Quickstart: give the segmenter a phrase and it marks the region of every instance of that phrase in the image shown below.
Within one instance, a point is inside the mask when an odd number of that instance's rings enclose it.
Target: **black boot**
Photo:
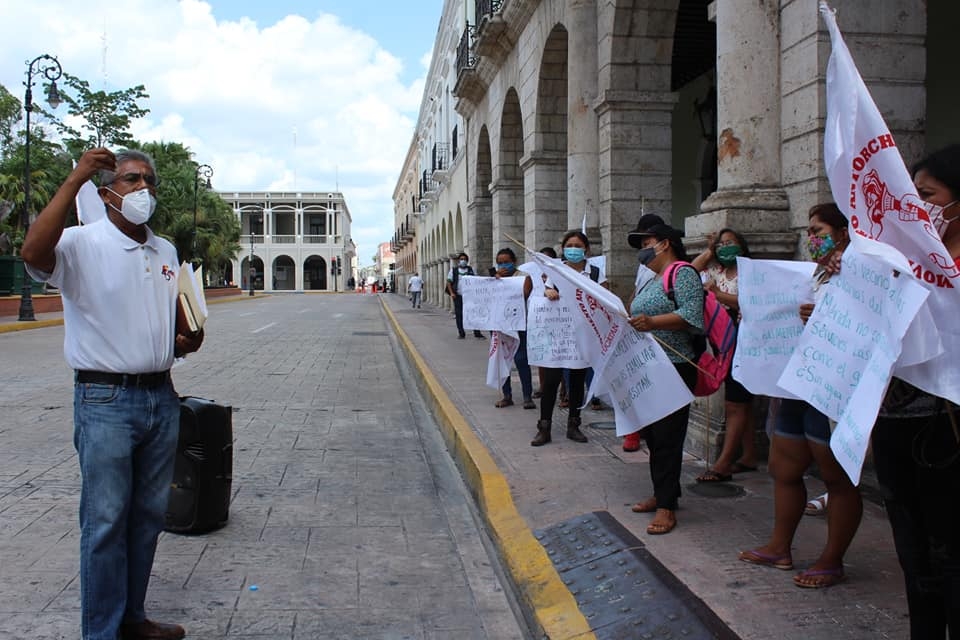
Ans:
[[[550,442],[551,442],[551,420],[539,420],[537,424],[537,435],[531,442],[531,446],[542,446]]]
[[[567,438],[576,442],[585,443],[588,441],[587,437],[580,431],[581,417],[569,417],[567,425]]]

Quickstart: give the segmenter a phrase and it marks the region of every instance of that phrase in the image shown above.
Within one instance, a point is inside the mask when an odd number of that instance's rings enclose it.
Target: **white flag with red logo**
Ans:
[[[488,356],[488,365],[486,379],[486,385],[494,389],[500,389],[504,382],[510,375],[514,358],[519,348],[519,336],[504,332],[492,331]]]
[[[833,11],[821,0],[820,10],[831,36],[832,50],[827,69],[827,119],[824,140],[825,165],[834,199],[850,221],[852,249],[879,257],[897,269],[910,272],[931,291],[926,304],[914,320],[906,337],[893,374],[930,393],[960,402],[960,298],[960,268],[950,256],[938,234],[942,219],[941,208],[923,202],[919,197],[892,135],[861,77],[838,28]]]

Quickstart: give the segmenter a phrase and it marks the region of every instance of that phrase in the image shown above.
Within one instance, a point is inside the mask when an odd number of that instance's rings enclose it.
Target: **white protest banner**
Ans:
[[[810,262],[767,260],[755,260],[741,257],[737,259],[738,277],[738,295],[741,317],[732,367],[732,376],[753,394],[775,397],[794,397],[776,384],[800,339],[804,326],[799,314],[800,303],[813,302],[812,277],[817,264]]]
[[[525,278],[515,277],[500,278],[490,277],[465,276],[460,279],[460,290],[463,301],[463,324],[465,329],[515,332],[526,330],[526,305],[523,292]]]
[[[514,357],[520,344],[518,336],[491,330],[491,336],[488,357],[488,365],[486,379],[486,385],[494,389],[500,389],[511,372]]]
[[[840,423],[832,438],[841,449],[833,448],[839,461],[853,481],[857,482],[870,433],[892,373],[893,366],[900,355],[903,335],[930,293],[907,273],[899,274],[886,263],[873,256],[858,254],[849,248],[843,255],[841,270],[826,283],[797,347],[778,384]]]
[[[601,384],[594,383],[597,390],[607,394],[614,409],[617,436],[624,436],[650,424],[670,414],[693,401],[693,396],[662,348],[649,333],[637,331],[628,326],[620,333],[601,375]]]
[[[577,347],[575,323],[572,306],[569,301],[563,299],[552,301],[543,296],[532,293],[529,300],[527,335],[527,351],[529,364],[549,368],[584,368],[590,365]]]
[[[575,340],[588,366],[600,372],[613,347],[618,335],[628,328],[626,310],[618,297],[582,273],[577,272],[565,265],[547,259],[536,253],[535,258],[542,266],[559,293],[561,301],[566,301],[572,308],[574,319]],[[593,390],[585,397],[585,403],[589,402]]]
[[[850,221],[852,247],[862,253],[881,253],[875,240],[895,248],[909,261],[904,268],[933,291],[927,300],[928,308],[918,318],[905,340],[911,347],[894,371],[895,375],[930,393],[960,402],[960,325],[956,321],[960,308],[960,270],[941,241],[939,233],[945,223],[941,208],[924,203],[919,197],[889,129],[870,95],[843,40],[832,10],[821,0],[820,11],[830,34],[832,49],[827,68],[827,117],[824,139],[824,154],[826,169],[834,199]],[[934,356],[922,362],[917,352]]]
[[[525,273],[530,276],[532,284],[531,299],[535,295],[543,295],[545,284],[543,275],[543,271],[539,264],[533,261],[522,264],[518,267],[518,271]]]

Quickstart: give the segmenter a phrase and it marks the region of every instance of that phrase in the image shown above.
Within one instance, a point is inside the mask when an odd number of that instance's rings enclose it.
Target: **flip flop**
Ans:
[[[828,506],[828,494],[823,494],[813,499],[812,499],[807,502],[804,510],[804,514],[810,516],[821,516],[825,514]]]
[[[657,509],[657,513],[654,519],[654,521],[649,524],[646,530],[648,535],[663,535],[669,533],[676,527],[677,523],[676,517],[671,510],[665,509]],[[661,510],[669,514],[669,521],[665,523],[656,521],[657,518],[661,516]]]
[[[644,513],[653,512],[657,509],[655,496],[632,505],[631,510],[636,513]]]
[[[713,470],[708,470],[695,479],[697,483],[709,483],[728,482],[733,480],[732,474],[722,474]]]
[[[843,582],[846,578],[843,568],[839,568],[816,570],[809,569],[798,574],[793,578],[795,585],[802,588],[819,589],[834,586]]]
[[[790,554],[777,555],[769,554],[755,549],[740,552],[738,557],[740,561],[758,565],[771,567],[785,571],[794,569]]]
[[[754,472],[758,470],[758,467],[744,464],[739,462],[735,462],[732,467],[732,474]]]

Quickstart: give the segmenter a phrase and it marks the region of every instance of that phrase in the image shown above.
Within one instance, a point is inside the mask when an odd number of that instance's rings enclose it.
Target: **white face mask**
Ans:
[[[958,216],[955,216],[948,219],[944,217],[944,211],[949,208],[958,204],[959,201],[953,201],[941,207],[937,207],[930,211],[930,217],[931,223],[937,231],[941,239],[945,236],[950,224],[956,220]]]
[[[106,188],[112,193],[122,198],[122,204],[119,211],[126,220],[135,225],[145,224],[151,218],[156,206],[156,200],[152,193],[146,188],[130,193],[125,196],[121,196],[107,186]]]

